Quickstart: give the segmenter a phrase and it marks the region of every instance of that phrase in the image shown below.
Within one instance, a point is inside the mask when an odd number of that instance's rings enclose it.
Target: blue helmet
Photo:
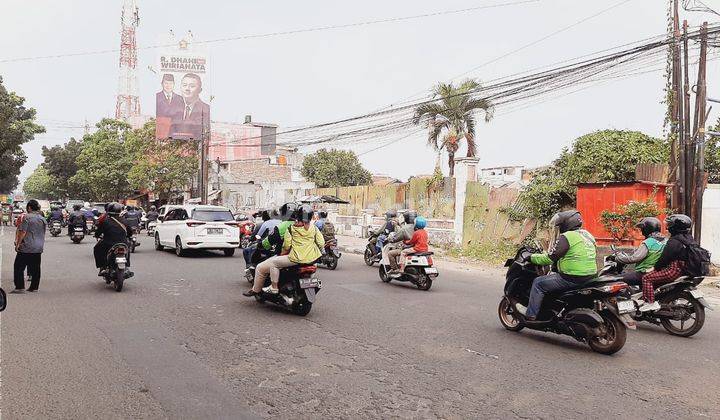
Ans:
[[[423,216],[419,216],[415,218],[415,220],[414,225],[415,229],[422,229],[426,227],[427,225],[427,221]]]

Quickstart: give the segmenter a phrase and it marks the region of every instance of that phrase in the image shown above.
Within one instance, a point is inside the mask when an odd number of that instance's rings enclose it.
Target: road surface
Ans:
[[[513,334],[500,327],[496,313],[502,285],[501,271],[469,269],[441,263],[441,276],[428,293],[406,285],[380,282],[376,268],[366,267],[358,255],[343,255],[338,271],[319,270],[324,286],[311,313],[303,318],[240,295],[248,286],[242,276],[244,264],[239,253],[231,259],[210,251],[179,259],[170,251],[156,252],[146,237],[131,261],[136,274],[118,294],[97,277],[92,258],[93,238],[74,246],[67,237],[48,237],[42,265],[43,274],[39,293],[9,296],[9,304],[1,319],[1,405],[3,419],[33,418],[390,418],[604,418],[611,416],[650,418],[720,418],[717,396],[720,391],[720,315],[709,312],[704,330],[691,339],[673,337],[651,325],[629,334],[625,349],[613,356],[602,356],[570,338],[528,331]],[[13,229],[4,228],[2,235],[2,287],[12,291]]]

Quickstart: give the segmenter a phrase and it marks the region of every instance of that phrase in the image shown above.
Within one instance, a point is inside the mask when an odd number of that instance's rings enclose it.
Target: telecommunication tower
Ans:
[[[121,44],[119,66],[119,81],[116,108],[116,118],[126,120],[140,115],[140,107],[136,69],[137,59],[136,29],[139,23],[139,11],[135,0],[123,0],[123,5],[121,15]]]

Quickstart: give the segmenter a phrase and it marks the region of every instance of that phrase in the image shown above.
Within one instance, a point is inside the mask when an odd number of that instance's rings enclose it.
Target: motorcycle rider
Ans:
[[[550,220],[552,246],[549,253],[532,254],[531,259],[532,263],[539,266],[556,265],[557,271],[536,278],[532,285],[528,307],[516,304],[518,311],[525,316],[528,321],[534,321],[538,316],[545,294],[572,289],[594,278],[597,274],[596,253],[596,245],[594,237],[588,232],[581,228],[583,223],[581,215],[576,209],[557,213]],[[553,243],[553,238],[557,238]]]
[[[61,209],[56,205],[52,205],[49,213],[47,217],[48,224],[51,226],[54,221],[58,221],[62,225],[64,221],[64,216]]]
[[[281,269],[290,267],[300,264],[311,264],[321,257],[321,250],[324,246],[324,240],[322,234],[312,222],[314,212],[311,206],[303,205],[295,211],[294,222],[286,231],[283,238],[282,255],[273,257],[259,264],[255,276],[255,280],[252,288],[242,295],[250,297],[261,293],[260,289],[264,283],[266,276],[270,274],[271,285],[261,290],[266,293],[275,294],[279,292],[278,287],[279,278]]]
[[[671,235],[654,265],[652,270],[643,275],[642,280],[642,291],[644,303],[638,308],[642,312],[661,309],[659,303],[654,300],[654,287],[671,282],[683,275],[684,269],[688,256],[686,247],[691,244],[695,243],[694,239],[690,233],[692,222],[691,218],[683,214],[674,214],[669,216],[666,220],[668,231]]]
[[[623,281],[630,285],[641,285],[642,276],[649,271],[650,271],[659,258],[665,245],[665,238],[661,233],[661,224],[660,220],[654,217],[645,217],[634,226],[639,229],[646,239],[642,243],[642,244],[631,253],[618,252],[613,256],[617,262],[624,264],[635,264],[634,271],[626,271],[622,273]]]
[[[429,244],[428,234],[425,229],[427,222],[425,218],[421,216],[415,217],[414,226],[414,232],[410,240],[403,241],[403,243],[406,247],[402,249],[399,256],[400,256],[401,265],[398,267],[397,259],[393,258],[390,258],[391,272],[400,272],[404,270],[405,257],[410,254],[415,253],[427,252],[429,249],[428,242]]]
[[[148,223],[153,221],[155,222],[157,221],[159,217],[159,213],[158,213],[155,205],[152,205],[146,215],[146,216]]]
[[[86,223],[87,219],[85,215],[81,210],[81,207],[78,203],[73,206],[73,211],[70,215],[68,221],[68,235],[71,237],[75,227],[82,227],[84,234],[87,234],[87,225]]]
[[[319,211],[319,219],[315,223],[316,227],[319,229],[323,236],[325,243],[336,240],[335,233],[335,229],[333,223],[327,220],[328,215],[327,211]],[[325,252],[324,247],[321,251],[324,256]]]
[[[142,215],[140,211],[135,207],[131,205],[126,206],[126,211],[124,217],[127,224],[130,228],[137,229],[139,228]]]
[[[102,236],[102,240],[98,241],[94,248],[94,255],[96,267],[100,269],[99,276],[103,275],[107,269],[106,264],[106,259],[107,253],[114,244],[121,243],[129,244],[129,239],[132,235],[132,230],[119,216],[123,209],[121,203],[112,202],[107,207],[106,217],[98,221],[95,237],[98,238]],[[128,267],[130,264],[130,254],[126,255]]]
[[[397,267],[397,258],[399,257],[402,250],[402,241],[410,241],[415,231],[415,219],[418,214],[414,211],[406,211],[403,215],[404,224],[395,232],[390,234],[388,237],[388,242],[382,249],[383,254],[384,252],[383,258],[387,257],[390,263],[391,267]]]
[[[399,227],[397,219],[397,211],[393,210],[388,210],[385,214],[386,221],[384,225],[380,228],[381,232],[378,236],[376,242],[376,254],[382,252],[382,249],[387,239],[388,235],[396,231]],[[377,231],[372,234],[377,234]]]
[[[259,241],[263,239],[280,221],[276,219],[272,219],[269,210],[262,210],[260,213],[262,223],[257,223],[251,235],[252,241]],[[247,269],[252,265],[252,256],[260,247],[258,243],[256,243],[242,250]],[[265,224],[271,220],[274,220],[271,224]],[[262,229],[262,236],[260,233]]]

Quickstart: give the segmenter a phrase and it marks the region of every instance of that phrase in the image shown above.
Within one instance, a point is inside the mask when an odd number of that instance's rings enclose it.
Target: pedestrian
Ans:
[[[29,200],[26,208],[27,212],[22,218],[17,228],[15,241],[16,257],[14,263],[14,279],[15,289],[11,293],[25,293],[24,274],[26,267],[31,280],[31,284],[27,291],[32,292],[36,292],[39,286],[41,270],[41,256],[44,248],[45,234],[47,223],[41,213],[39,204],[36,199]]]

